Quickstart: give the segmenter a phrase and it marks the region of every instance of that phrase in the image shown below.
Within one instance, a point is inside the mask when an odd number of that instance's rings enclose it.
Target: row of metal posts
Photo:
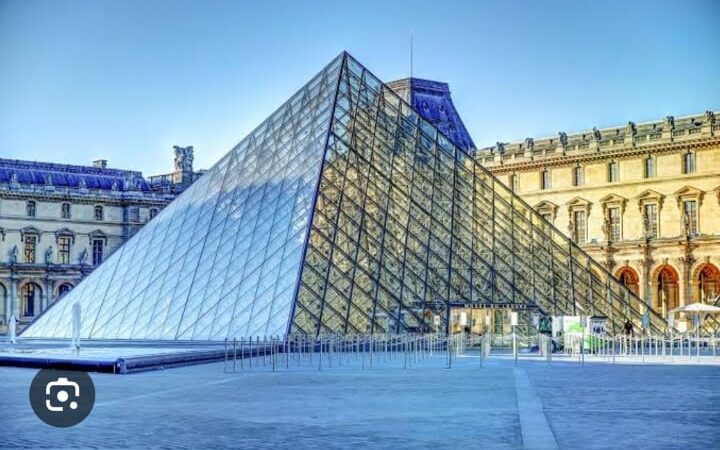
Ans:
[[[322,371],[324,366],[330,369],[352,361],[358,362],[363,370],[367,364],[372,369],[377,362],[386,363],[401,355],[404,369],[417,365],[419,360],[444,355],[447,368],[452,368],[453,360],[466,352],[468,345],[479,344],[480,363],[481,367],[490,352],[490,335],[474,339],[464,334],[451,335],[429,334],[420,335],[410,334],[367,335],[345,336],[336,335],[324,336],[315,339],[305,336],[297,336],[283,341],[278,337],[226,339],[224,351],[224,372],[251,370],[254,366],[271,367],[275,372],[284,358],[285,370],[290,368],[291,359],[296,366],[311,365],[317,360],[317,369]]]
[[[298,336],[283,340],[278,337],[225,339],[225,371],[250,370],[255,367],[269,367],[275,372],[282,363],[288,371],[291,362],[298,366],[317,365],[317,370],[357,362],[364,371],[366,365],[372,368],[378,363],[386,363],[401,357],[405,368],[416,366],[420,360],[444,356],[447,368],[452,368],[454,359],[467,352],[468,347],[478,347],[481,368],[491,351],[491,336],[487,333],[475,338],[465,334],[448,335],[434,334],[396,334],[343,336],[339,335],[320,336],[316,339],[305,336]],[[675,349],[679,349],[679,356],[700,356],[701,341],[687,336],[615,336],[579,335],[563,337],[566,356],[577,357],[580,364],[584,363],[586,354],[601,357],[612,358],[613,364],[618,356],[640,356],[644,362],[645,356],[675,356]],[[553,342],[550,336],[538,335],[539,355],[551,363]],[[703,347],[712,349],[712,355],[716,357],[717,337],[702,339]],[[513,356],[516,365],[518,360],[518,336],[513,334]]]

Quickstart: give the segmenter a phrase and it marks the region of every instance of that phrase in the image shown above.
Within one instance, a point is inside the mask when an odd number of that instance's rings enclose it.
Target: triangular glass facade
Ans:
[[[639,328],[645,305],[623,285],[441,133],[349,55],[342,54],[76,288],[28,327],[23,336],[70,337],[70,305],[80,301],[83,311],[82,338],[177,339],[201,340],[254,335],[435,331],[438,317],[444,330],[450,307],[465,305],[522,305],[553,314],[606,316],[617,333],[628,318]],[[664,320],[651,311],[646,312],[652,329],[665,330]]]
[[[101,339],[143,339],[198,340],[221,339],[226,336],[286,334],[302,256],[343,58],[339,56],[157,216],[66,296],[40,316],[22,336],[71,337],[71,305],[78,301],[82,307],[81,337]]]

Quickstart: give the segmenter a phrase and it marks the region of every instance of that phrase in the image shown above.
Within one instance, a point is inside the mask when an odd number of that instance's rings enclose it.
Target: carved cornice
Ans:
[[[649,143],[638,147],[631,145],[625,145],[593,152],[585,152],[579,153],[567,152],[566,154],[556,153],[545,155],[538,155],[522,156],[517,159],[507,158],[501,166],[499,162],[491,161],[484,161],[482,155],[477,155],[477,160],[485,167],[494,174],[503,174],[514,171],[521,171],[536,170],[546,167],[553,167],[582,165],[588,163],[606,161],[612,159],[624,159],[642,156],[647,156],[649,152],[653,155],[685,151],[689,149],[700,149],[720,145],[720,137],[714,136],[693,140],[674,142]]]

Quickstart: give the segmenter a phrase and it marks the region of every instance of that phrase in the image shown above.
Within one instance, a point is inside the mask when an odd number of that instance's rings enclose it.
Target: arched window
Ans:
[[[71,207],[70,203],[62,203],[61,208],[61,218],[64,219],[70,219],[71,217]]]
[[[30,282],[22,286],[21,291],[21,313],[23,317],[35,317],[36,303],[40,302],[41,294],[41,289],[37,284]]]
[[[59,286],[58,291],[58,299],[63,297],[65,295],[72,289],[72,285],[68,283],[64,283]]]
[[[29,217],[35,217],[36,215],[36,202],[31,200],[27,202],[26,207],[26,215]]]
[[[104,220],[104,211],[103,206],[98,205],[96,206],[95,207],[95,220],[101,221]]]
[[[696,294],[693,295],[693,301],[708,302],[712,302],[716,301],[716,297],[720,292],[720,270],[712,264],[707,263],[697,269],[695,279],[693,284],[696,285]]]

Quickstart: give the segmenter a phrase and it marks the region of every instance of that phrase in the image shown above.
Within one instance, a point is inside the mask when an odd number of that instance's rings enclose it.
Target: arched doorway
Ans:
[[[656,309],[663,317],[667,317],[669,311],[679,306],[679,277],[677,271],[671,266],[666,264],[656,269],[653,279],[653,303]]]
[[[38,310],[42,291],[38,285],[32,282],[30,282],[23,285],[20,291],[21,305],[21,317],[34,317],[37,310]]]
[[[637,296],[639,296],[639,277],[636,271],[631,268],[626,266],[619,270],[617,274],[616,273],[616,278],[620,281],[631,291]]]
[[[710,263],[705,263],[696,269],[693,279],[693,301],[707,302],[713,300],[716,295],[720,294],[720,270],[714,265]]]

